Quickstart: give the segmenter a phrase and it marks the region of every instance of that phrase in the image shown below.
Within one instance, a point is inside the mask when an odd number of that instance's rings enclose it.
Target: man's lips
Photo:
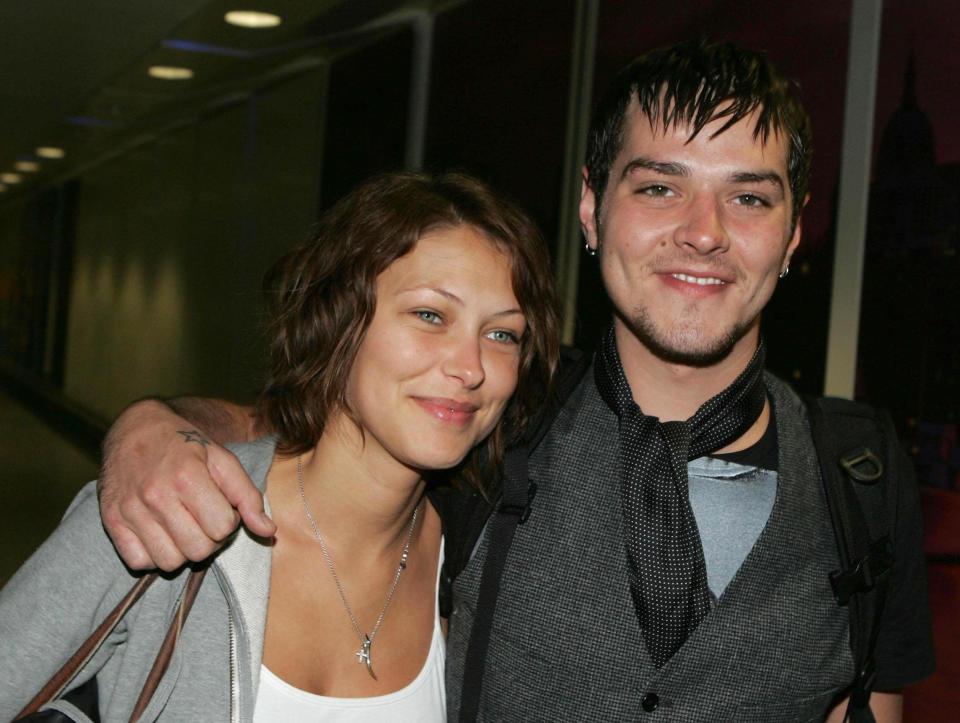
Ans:
[[[719,293],[727,286],[732,283],[733,279],[726,275],[718,275],[714,272],[701,272],[664,270],[656,274],[667,286],[687,295],[700,297]]]
[[[443,421],[459,425],[464,425],[471,420],[478,407],[471,403],[448,398],[422,397],[414,397],[415,401],[432,416]]]
[[[696,276],[680,272],[670,274],[672,277],[685,282],[700,285],[719,285],[727,283],[727,282],[719,278],[711,276]]]

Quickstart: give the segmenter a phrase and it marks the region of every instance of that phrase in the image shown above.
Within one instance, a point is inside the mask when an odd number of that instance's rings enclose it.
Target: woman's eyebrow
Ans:
[[[446,289],[428,284],[422,284],[399,289],[399,293],[406,293],[428,291],[444,297],[450,300],[462,305],[463,303],[462,299],[454,293]]]
[[[454,293],[441,287],[426,285],[404,289],[399,293],[419,291],[429,291],[449,299],[454,302],[460,305],[464,305],[462,299]],[[503,316],[515,314],[524,314],[523,310],[518,307],[514,307],[496,312],[491,316]]]

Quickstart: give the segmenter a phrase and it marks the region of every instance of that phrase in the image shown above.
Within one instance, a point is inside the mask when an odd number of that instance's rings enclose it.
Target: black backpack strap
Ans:
[[[578,385],[591,363],[592,356],[572,351],[566,352],[556,391],[531,434],[524,439],[520,445],[509,448],[505,456],[502,495],[496,510],[487,525],[488,547],[480,582],[475,614],[465,661],[459,715],[460,722],[475,721],[478,713],[489,640],[506,559],[516,531],[529,517],[538,486],[529,480],[528,459],[547,433],[558,410]]]
[[[449,618],[453,611],[453,583],[457,576],[468,563],[493,508],[493,503],[477,490],[450,486],[428,489],[427,496],[440,515],[444,539],[444,556],[440,574],[438,594],[439,615],[444,618]]]
[[[475,614],[464,666],[464,676],[459,715],[459,721],[475,721],[478,712],[490,632],[506,558],[517,527],[525,522],[529,516],[537,488],[535,483],[526,484],[527,459],[523,449],[517,449],[507,454],[505,461],[505,479],[503,493],[500,503],[487,528],[489,543],[480,582]]]
[[[850,607],[850,634],[856,674],[846,715],[853,723],[874,723],[869,700],[875,677],[874,653],[886,597],[887,581],[894,562],[893,521],[889,501],[895,498],[890,489],[892,482],[894,434],[889,417],[866,406],[841,399],[807,397],[806,401],[813,441],[818,456],[827,504],[836,539],[841,569],[831,573],[830,582],[838,604]]]

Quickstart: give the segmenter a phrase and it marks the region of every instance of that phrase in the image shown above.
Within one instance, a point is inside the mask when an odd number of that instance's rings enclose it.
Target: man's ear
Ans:
[[[582,231],[586,240],[587,246],[595,251],[598,249],[598,242],[595,212],[596,208],[596,199],[594,190],[590,187],[588,173],[585,166],[582,170],[582,177],[581,196],[579,206],[579,215]]]
[[[807,193],[800,211],[796,220],[792,234],[786,250],[783,267],[788,267],[792,256],[801,241],[802,233],[802,220],[803,212],[810,198],[810,194]]]

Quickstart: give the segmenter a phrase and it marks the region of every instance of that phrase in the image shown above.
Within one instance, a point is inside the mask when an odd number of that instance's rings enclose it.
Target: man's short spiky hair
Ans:
[[[812,145],[810,122],[792,83],[779,74],[764,54],[740,49],[730,44],[699,39],[657,49],[640,56],[623,69],[608,88],[595,112],[588,138],[586,164],[590,186],[594,192],[598,214],[613,162],[623,143],[624,121],[633,99],[654,126],[664,129],[690,126],[692,139],[711,121],[723,118],[725,123],[713,136],[720,134],[756,110],[758,114],[753,136],[765,142],[771,133],[785,133],[789,143],[787,167],[793,200],[793,219],[795,223],[803,206],[809,179]]]

